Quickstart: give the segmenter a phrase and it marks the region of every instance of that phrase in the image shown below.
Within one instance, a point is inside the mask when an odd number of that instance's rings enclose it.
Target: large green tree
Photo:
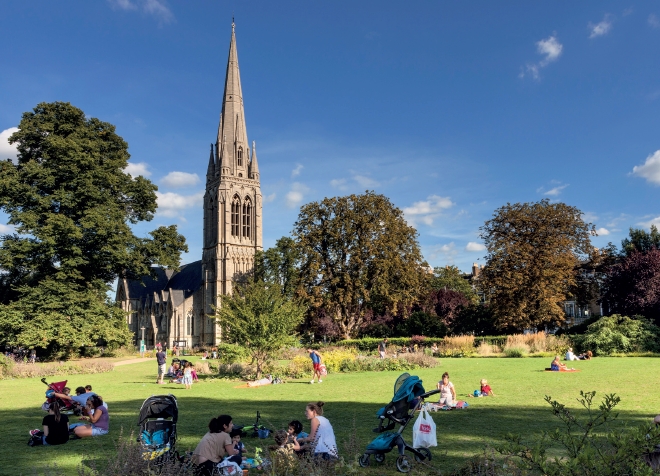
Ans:
[[[156,186],[142,176],[133,177],[126,172],[129,156],[127,143],[116,133],[114,126],[95,118],[87,118],[81,110],[68,103],[40,103],[33,111],[24,113],[18,129],[9,139],[19,150],[16,164],[9,160],[0,162],[0,209],[9,215],[9,223],[15,227],[15,232],[0,237],[0,302],[5,305],[29,298],[36,288],[45,285],[65,305],[72,304],[53,283],[63,284],[72,296],[96,295],[101,303],[110,283],[118,276],[138,277],[149,274],[154,264],[177,268],[181,252],[188,250],[184,238],[177,233],[176,226],[160,227],[150,233],[150,238],[136,237],[130,225],[152,219],[156,208]],[[98,318],[109,317],[112,311],[109,307],[96,307]],[[33,309],[32,316],[48,316],[37,309]],[[32,318],[26,315],[24,324],[29,326]],[[8,342],[5,334],[0,339]]]
[[[269,283],[275,283],[279,285],[283,295],[293,299],[300,280],[299,278],[300,253],[294,240],[289,237],[283,237],[276,241],[275,246],[262,252],[257,252],[255,259],[254,275],[256,279]]]
[[[305,306],[284,296],[278,284],[268,284],[261,281],[252,281],[235,287],[232,296],[222,296],[222,305],[217,311],[215,317],[224,330],[225,338],[230,342],[245,346],[256,364],[257,379],[261,378],[264,367],[267,363],[276,357],[278,352],[284,347],[296,344],[295,329],[302,321],[306,310]]]
[[[495,211],[492,219],[487,221],[481,229],[481,236],[487,248],[487,263],[480,277],[480,283],[500,328],[515,330],[561,324],[564,320],[564,311],[560,305],[567,297],[576,283],[576,268],[580,261],[588,258],[593,252],[589,237],[596,234],[594,226],[583,221],[581,211],[563,203],[550,203],[547,199],[539,202],[508,204]]]
[[[433,276],[430,280],[429,287],[434,290],[449,290],[458,292],[462,294],[472,303],[476,304],[479,300],[478,296],[469,280],[465,278],[463,274],[458,267],[451,265],[453,266],[435,267]]]
[[[372,310],[379,314],[396,311],[412,304],[419,296],[424,286],[426,265],[420,253],[416,230],[407,224],[401,211],[392,204],[387,197],[369,191],[364,194],[330,198],[302,206],[293,234],[301,255],[300,277],[302,294],[312,306],[334,320],[345,338],[355,335],[363,322],[367,311]]]

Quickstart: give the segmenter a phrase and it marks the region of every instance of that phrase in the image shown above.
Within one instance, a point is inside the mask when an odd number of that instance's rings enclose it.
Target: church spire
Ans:
[[[252,150],[250,166],[250,178],[254,179],[255,180],[259,180],[259,171],[257,159],[256,144],[254,140],[252,143]]]
[[[211,144],[210,149],[210,155],[209,162],[207,170],[207,180],[212,180],[215,174],[215,166],[214,149],[213,144]]]
[[[237,169],[247,171],[247,151],[249,147],[245,123],[245,116],[243,102],[235,34],[235,25],[232,20],[232,30],[226,74],[221,119],[219,124],[218,139],[223,141],[222,147],[219,153],[220,157],[218,162],[222,164],[222,169],[229,168],[229,173],[233,175],[237,174]]]

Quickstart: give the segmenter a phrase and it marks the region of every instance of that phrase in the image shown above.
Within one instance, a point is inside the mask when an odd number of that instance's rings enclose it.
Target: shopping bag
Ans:
[[[238,464],[234,462],[230,461],[226,458],[221,462],[217,464],[217,468],[220,470],[220,474],[224,476],[237,476],[243,474],[242,470]]]
[[[413,427],[413,447],[418,448],[422,447],[427,448],[437,446],[436,425],[428,411],[426,405],[422,409]]]
[[[323,376],[327,375],[327,369],[325,365],[323,364],[322,363],[319,367],[319,372],[321,376]]]

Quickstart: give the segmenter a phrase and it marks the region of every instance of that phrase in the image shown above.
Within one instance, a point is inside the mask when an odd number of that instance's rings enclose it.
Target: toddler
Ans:
[[[494,393],[488,383],[486,379],[481,379],[480,384],[480,390],[475,390],[473,395],[469,395],[469,396],[480,397],[491,396],[495,396]]]
[[[246,447],[242,441],[241,442],[241,437],[242,431],[238,429],[230,431],[230,436],[231,436],[234,447],[238,452],[239,457],[243,460],[247,459],[243,454],[247,452]]]
[[[192,372],[192,366],[191,362],[186,362],[185,366],[184,367],[184,371],[182,381],[185,385],[186,390],[187,389],[191,389],[193,381]]]

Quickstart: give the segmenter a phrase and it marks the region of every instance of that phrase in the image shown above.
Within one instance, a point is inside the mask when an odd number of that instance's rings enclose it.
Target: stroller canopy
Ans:
[[[397,380],[395,384],[395,393],[392,401],[395,402],[405,399],[407,402],[411,402],[415,398],[425,393],[425,390],[419,377],[410,375],[406,373],[401,375]]]
[[[151,396],[145,400],[141,407],[138,425],[142,425],[146,420],[159,418],[170,419],[175,423],[178,421],[178,407],[176,397],[171,394],[167,395],[163,395]]]

